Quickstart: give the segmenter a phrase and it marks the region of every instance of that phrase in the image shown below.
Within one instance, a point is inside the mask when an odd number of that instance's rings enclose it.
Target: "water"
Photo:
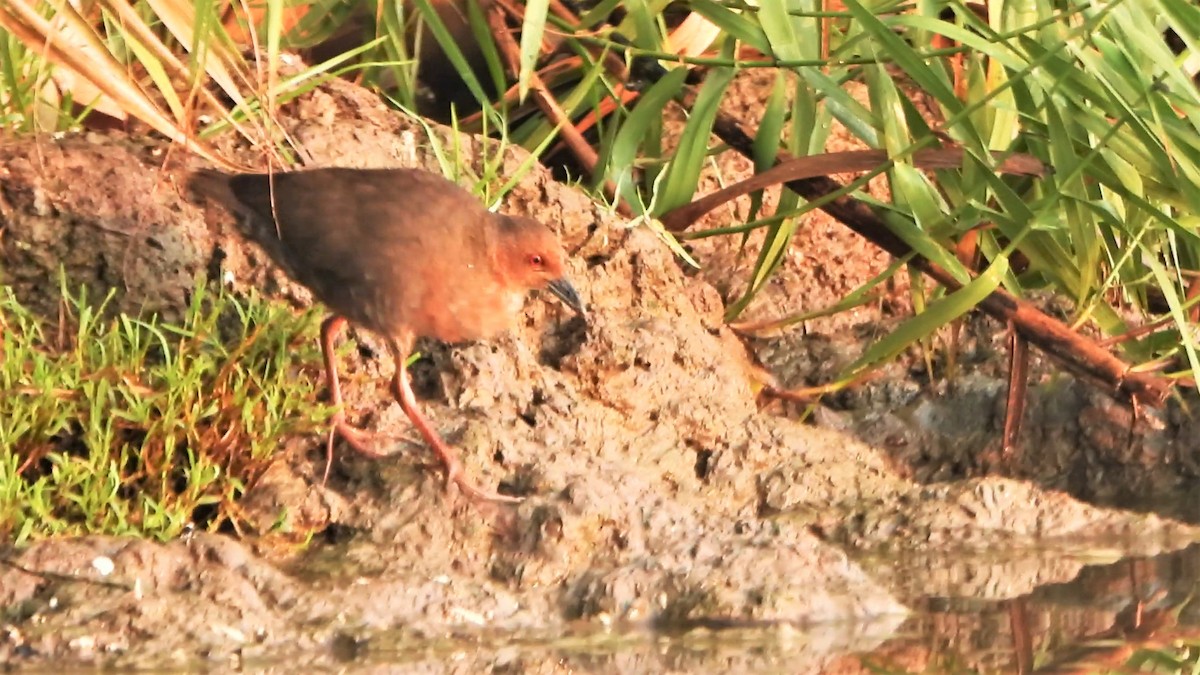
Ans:
[[[935,673],[991,673],[1200,672],[1200,629],[1200,603],[1193,601],[1200,576],[1200,545],[1153,557],[1117,559],[1113,549],[1092,543],[1086,546],[1066,545],[1021,551],[939,552],[901,557],[867,556],[859,562],[892,586],[914,613],[907,617],[883,617],[867,622],[805,626],[778,624],[652,630],[646,627],[618,626],[599,631],[594,623],[579,625],[579,632],[569,637],[495,635],[423,640],[378,634],[362,644],[347,637],[335,651],[343,665],[355,671],[489,673]]]

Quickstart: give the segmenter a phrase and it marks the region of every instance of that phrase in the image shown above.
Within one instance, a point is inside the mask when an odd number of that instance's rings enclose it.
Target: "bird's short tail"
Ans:
[[[247,202],[244,193],[240,198],[238,191],[244,188],[246,179],[253,185],[257,176],[250,175],[238,181],[239,174],[231,174],[209,169],[196,169],[187,177],[187,187],[196,197],[209,199],[221,205],[234,216],[233,220],[237,229],[243,237],[255,242],[279,265],[294,277],[288,256],[281,248],[281,236],[277,227],[270,202],[259,204],[253,201]]]
[[[230,185],[231,176],[220,171],[209,169],[197,169],[191,173],[187,180],[187,187],[195,196],[212,200],[222,205],[226,208],[236,213],[244,213],[245,208],[235,195]]]

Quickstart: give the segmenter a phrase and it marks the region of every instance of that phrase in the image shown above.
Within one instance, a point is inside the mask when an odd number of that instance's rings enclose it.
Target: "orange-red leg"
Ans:
[[[392,340],[391,345],[395,366],[395,374],[392,381],[392,392],[406,414],[445,467],[447,486],[452,483],[457,485],[464,494],[474,500],[508,503],[519,503],[522,499],[483,490],[475,486],[467,477],[457,453],[451,446],[444,442],[419,410],[406,369],[407,349],[403,348],[400,340]]]
[[[378,459],[387,455],[372,448],[369,434],[349,424],[346,420],[335,359],[336,355],[334,342],[347,323],[344,317],[334,315],[325,320],[321,327],[321,344],[326,377],[332,405],[336,408],[327,442],[327,461],[323,479],[323,483],[327,480],[332,462],[334,438],[336,434],[341,436],[353,450],[365,456]]]

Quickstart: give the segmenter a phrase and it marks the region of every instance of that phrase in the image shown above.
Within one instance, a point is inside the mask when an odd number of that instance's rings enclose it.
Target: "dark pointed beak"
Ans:
[[[550,281],[547,285],[548,290],[581,316],[586,317],[586,311],[582,301],[576,290],[566,278],[561,278]]]

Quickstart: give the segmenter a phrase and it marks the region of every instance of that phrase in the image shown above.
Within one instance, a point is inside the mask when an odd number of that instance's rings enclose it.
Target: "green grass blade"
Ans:
[[[615,183],[619,194],[632,205],[638,205],[642,203],[635,193],[632,171],[643,141],[650,132],[652,126],[661,123],[661,111],[681,90],[687,74],[686,69],[680,68],[671,71],[642,94],[633,110],[625,120],[612,143],[603,176]]]
[[[518,79],[519,100],[524,101],[528,94],[530,78],[534,71],[539,56],[548,13],[549,0],[527,0],[524,4],[524,16],[519,51],[519,59],[520,67]]]
[[[985,297],[998,288],[1008,271],[1007,256],[1002,256],[995,261],[978,277],[959,290],[930,303],[925,311],[905,321],[894,331],[868,348],[861,357],[848,366],[840,381],[844,383],[852,380],[865,369],[891,359],[904,352],[910,346],[930,336],[938,329],[975,308]]]
[[[697,96],[669,166],[660,192],[656,193],[654,215],[660,215],[690,202],[694,196],[709,148],[708,144],[716,116],[720,109],[720,103],[736,71],[732,68],[717,68],[709,72]]]

